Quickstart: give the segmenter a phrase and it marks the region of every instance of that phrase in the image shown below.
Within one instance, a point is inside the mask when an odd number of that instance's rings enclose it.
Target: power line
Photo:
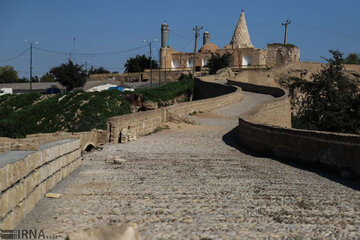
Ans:
[[[186,47],[187,48],[193,41],[193,39],[189,39],[191,40],[189,41],[180,48],[181,51],[184,51]]]
[[[8,59],[0,60],[0,62],[6,62],[11,61],[23,55],[28,51],[29,51],[29,48],[26,49],[26,50],[19,54],[14,57]]]
[[[174,35],[187,40],[194,40],[192,38],[188,37],[186,37],[171,30],[168,31],[174,34]]]
[[[83,56],[89,57],[93,56],[97,56],[112,55],[124,53],[140,49],[147,47],[147,45],[143,46],[141,46],[133,48],[122,50],[109,52],[95,53],[72,53],[72,55]],[[39,50],[42,51],[57,54],[64,54],[68,55],[70,53],[68,52],[55,50],[39,48],[40,47],[34,47],[34,48]]]

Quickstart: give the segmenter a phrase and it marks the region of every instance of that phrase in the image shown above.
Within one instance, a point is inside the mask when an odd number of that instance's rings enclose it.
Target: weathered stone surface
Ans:
[[[39,144],[37,143],[25,143],[27,144],[23,143],[25,144],[14,144],[11,146],[11,150],[14,151],[24,151],[37,150],[39,146]]]
[[[314,172],[297,168],[269,158],[250,155],[235,148],[236,142],[232,140],[231,132],[238,124],[238,115],[243,110],[259,103],[260,99],[265,101],[272,99],[245,92],[243,102],[218,109],[210,113],[192,116],[200,125],[189,125],[185,128],[175,128],[140,138],[135,143],[106,145],[101,152],[94,152],[84,155],[85,160],[79,172],[70,176],[66,181],[57,186],[56,192],[65,193],[62,198],[55,201],[44,198],[18,228],[30,229],[40,225],[51,233],[60,234],[78,231],[79,225],[83,228],[103,225],[104,223],[133,222],[138,224],[141,235],[144,239],[337,239],[358,239],[360,235],[359,207],[360,195],[358,190],[350,188]],[[101,160],[108,155],[118,156],[128,160],[120,169]]]
[[[216,74],[219,78],[228,79],[226,78],[232,79],[236,76],[235,75],[233,71],[232,72],[231,68],[227,67],[228,68],[224,68],[217,71]]]
[[[158,104],[157,102],[149,101],[144,101],[142,105],[145,110],[151,110],[156,109],[158,108]]]
[[[106,159],[106,162],[110,163],[115,161],[116,157],[117,156],[109,155],[108,155]]]
[[[119,164],[120,165],[125,163],[127,161],[125,159],[119,158],[115,158],[114,160],[114,164]]]
[[[121,130],[121,138],[120,142],[123,143],[136,141],[137,137],[136,138],[136,133],[134,129],[130,127],[126,128],[125,128]]]
[[[66,240],[140,240],[140,234],[139,234],[137,225],[132,223],[128,223],[130,224],[117,225],[113,226],[108,226],[100,228],[92,229],[88,231],[82,231],[77,233],[73,233],[69,234],[66,238]]]

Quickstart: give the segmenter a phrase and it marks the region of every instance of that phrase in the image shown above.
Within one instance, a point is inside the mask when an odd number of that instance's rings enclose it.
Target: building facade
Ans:
[[[188,53],[177,51],[169,45],[169,26],[167,23],[163,23],[161,27],[161,34],[160,65],[161,69],[174,70],[185,70],[193,68],[195,63],[196,70],[206,68],[207,61],[211,58],[212,54],[217,54],[222,55],[226,53],[230,53],[232,57],[232,68],[236,69],[249,68],[261,68],[278,66],[299,61],[299,48],[292,45],[268,44],[266,50],[258,48],[255,48],[251,42],[249,33],[246,22],[244,10],[242,11],[232,37],[230,44],[221,49],[215,44],[211,42],[211,34],[207,31],[203,33],[203,45],[198,52],[194,62],[194,53]]]

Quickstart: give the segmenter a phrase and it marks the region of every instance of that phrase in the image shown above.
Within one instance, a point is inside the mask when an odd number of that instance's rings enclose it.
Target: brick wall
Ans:
[[[12,151],[0,154],[0,221],[0,229],[12,229],[20,223],[27,213],[29,213],[38,201],[60,181],[67,176],[81,164],[81,157],[80,140],[66,139],[60,141],[44,144],[40,146],[38,151]]]

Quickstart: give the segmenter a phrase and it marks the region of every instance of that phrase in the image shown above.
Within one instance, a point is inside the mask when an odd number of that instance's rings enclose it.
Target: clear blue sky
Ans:
[[[229,44],[241,10],[244,9],[252,42],[256,48],[265,48],[267,43],[283,41],[283,28],[280,24],[288,19],[293,22],[289,25],[288,42],[301,47],[301,61],[321,61],[321,56],[329,57],[328,49],[337,49],[347,54],[351,52],[360,53],[360,23],[359,18],[360,0],[304,0],[300,1],[288,0],[265,0],[251,1],[227,0],[221,1],[217,0],[199,1],[180,0],[176,1],[150,0],[71,0],[0,0],[0,60],[7,59],[15,56],[29,47],[23,40],[40,41],[36,47],[63,52],[76,52],[72,60],[83,65],[86,61],[90,65],[106,67],[113,71],[123,71],[123,66],[128,58],[137,54],[149,54],[149,48],[144,48],[120,54],[97,56],[76,55],[76,53],[95,53],[119,51],[143,46],[142,40],[160,39],[160,27],[165,19],[170,26],[170,45],[177,50],[193,52],[193,25],[203,26],[210,32],[212,37],[211,41],[221,47]],[[68,54],[57,54],[34,49],[33,56],[34,75],[40,76],[47,72],[52,67],[67,61]],[[14,65],[22,76],[28,76],[29,62],[29,51],[22,56],[12,61],[6,62],[0,62],[0,66],[7,65]],[[159,49],[160,41],[154,44],[154,48]],[[158,53],[156,49],[153,56],[158,59]]]

